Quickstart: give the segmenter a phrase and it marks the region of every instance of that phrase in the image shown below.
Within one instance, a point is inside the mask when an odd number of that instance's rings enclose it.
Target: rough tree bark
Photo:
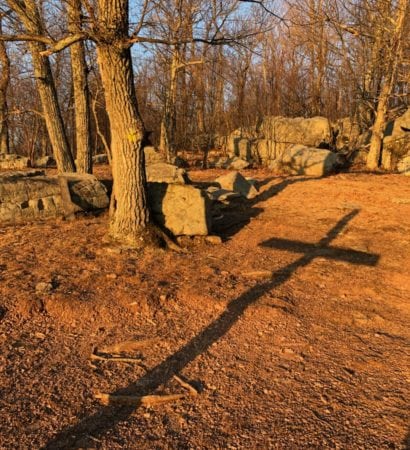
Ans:
[[[138,110],[135,89],[130,48],[124,44],[128,37],[128,0],[98,0],[100,37],[97,41],[97,54],[99,67],[104,90],[107,112],[109,118],[111,135],[112,169],[114,182],[113,189],[114,201],[112,205],[109,233],[112,239],[131,247],[142,247],[152,242],[153,236],[152,228],[149,226],[150,216],[147,204],[143,146],[144,126]]]
[[[0,78],[0,154],[8,154],[10,149],[9,148],[9,144],[8,121],[7,117],[8,113],[7,100],[7,90],[9,85],[10,79],[10,61],[7,52],[5,42],[0,42],[0,67],[1,71]],[[2,17],[0,14],[0,35],[2,32]]]
[[[382,81],[380,91],[370,143],[370,146],[366,164],[368,169],[373,170],[379,166],[383,143],[384,131],[386,126],[388,106],[389,99],[393,91],[397,76],[397,72],[402,48],[402,39],[408,6],[408,0],[398,0],[396,15],[394,22],[394,28],[391,33],[389,45],[385,49],[386,53],[385,57],[386,61],[386,72]],[[386,19],[391,20],[390,15]],[[389,166],[384,168],[390,169]],[[387,157],[386,164],[389,159]]]
[[[28,45],[32,58],[33,68],[48,133],[59,172],[71,172],[75,171],[74,161],[69,147],[66,135],[53,77],[50,63],[48,58],[40,54],[47,49],[44,43],[38,42],[29,42]],[[25,1],[8,0],[9,6],[18,16],[27,32],[34,35],[46,35],[42,22],[41,16],[37,6],[35,0],[23,0]]]
[[[76,161],[77,171],[81,173],[92,173],[91,131],[90,112],[90,104],[85,55],[84,43],[81,41],[71,45],[70,49],[71,55],[71,66],[74,98],[75,118],[75,125],[76,147],[77,152],[76,157]],[[68,28],[70,32],[74,34],[81,31],[81,0],[71,0],[67,2],[68,24]]]

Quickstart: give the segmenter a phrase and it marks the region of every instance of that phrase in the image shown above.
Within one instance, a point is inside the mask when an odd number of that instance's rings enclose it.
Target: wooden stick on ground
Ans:
[[[140,358],[117,357],[104,356],[95,354],[96,353],[92,353],[90,357],[92,361],[93,360],[105,361],[116,362],[136,363],[138,364],[144,361]]]
[[[153,406],[161,404],[169,403],[181,400],[188,396],[185,394],[157,395],[136,396],[114,395],[103,393],[96,393],[95,398],[99,399],[103,405],[118,405],[141,406],[139,405],[148,406]]]
[[[190,384],[184,381],[176,375],[173,376],[173,377],[180,385],[188,390],[191,396],[196,396],[198,395],[198,391]]]

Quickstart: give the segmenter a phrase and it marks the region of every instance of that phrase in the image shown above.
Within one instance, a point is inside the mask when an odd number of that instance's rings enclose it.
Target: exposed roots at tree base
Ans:
[[[164,247],[179,253],[187,253],[187,250],[180,247],[159,225],[151,223],[144,229],[137,234],[131,235],[119,236],[118,234],[114,235],[109,232],[109,239],[116,244],[123,248],[138,249],[149,247],[158,248]]]

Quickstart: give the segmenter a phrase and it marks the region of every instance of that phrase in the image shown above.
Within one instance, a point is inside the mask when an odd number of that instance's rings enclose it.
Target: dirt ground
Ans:
[[[409,449],[410,178],[398,175],[341,174],[321,179],[275,177],[264,171],[244,171],[260,180],[260,195],[254,200],[221,210],[216,229],[225,242],[215,246],[200,240],[190,243],[187,255],[162,250],[128,251],[112,247],[104,240],[107,224],[107,215],[82,217],[73,222],[50,221],[0,229],[0,449],[304,449]],[[103,405],[94,397],[97,392],[119,395],[164,395],[190,392],[174,378],[176,374],[199,392],[176,402],[148,407]],[[102,347],[132,340],[138,344],[121,355],[129,361],[91,360],[92,352],[107,357],[116,352]],[[191,177],[199,182],[214,179],[221,171],[191,172]]]

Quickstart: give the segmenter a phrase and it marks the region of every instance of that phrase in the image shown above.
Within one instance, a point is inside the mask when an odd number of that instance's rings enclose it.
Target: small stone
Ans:
[[[34,335],[37,339],[44,340],[46,337],[46,335],[40,332],[36,332]]]
[[[111,274],[107,274],[106,277],[106,278],[111,279],[117,279],[117,274],[113,273],[109,273]]]
[[[205,241],[210,244],[214,245],[218,245],[222,244],[222,238],[219,236],[214,235],[210,235],[205,237]]]
[[[48,282],[40,282],[36,285],[35,289],[37,293],[48,293],[52,291],[53,289],[52,283]]]

